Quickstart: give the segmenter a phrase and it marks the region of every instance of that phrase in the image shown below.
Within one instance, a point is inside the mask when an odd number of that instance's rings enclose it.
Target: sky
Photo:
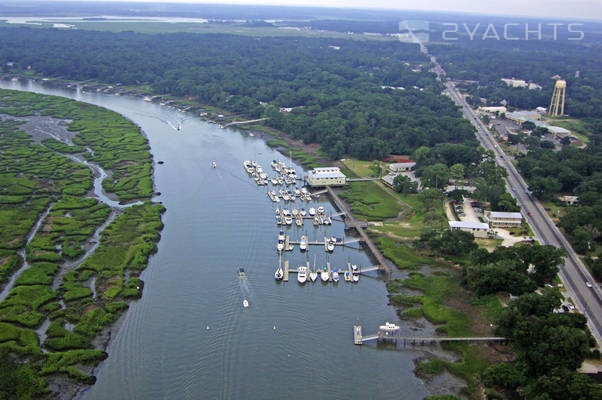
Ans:
[[[222,0],[128,0],[126,1],[173,3],[222,3],[251,5],[255,4],[301,6],[316,6],[350,8],[370,8],[435,11],[450,11],[464,13],[474,13],[490,15],[504,15],[538,17],[536,16],[547,17],[602,20],[602,0],[468,0],[424,0],[420,1],[412,0]],[[124,1],[122,0],[108,0],[112,1]]]

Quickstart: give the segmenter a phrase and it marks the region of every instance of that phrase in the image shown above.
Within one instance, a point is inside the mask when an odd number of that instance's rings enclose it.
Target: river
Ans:
[[[125,116],[140,126],[149,139],[155,164],[154,178],[159,201],[168,209],[162,218],[165,225],[158,247],[142,277],[145,282],[143,297],[131,305],[107,349],[109,356],[96,370],[97,382],[78,397],[83,400],[110,399],[290,399],[418,399],[429,395],[426,387],[413,373],[413,360],[425,353],[417,349],[398,349],[393,346],[353,345],[352,326],[360,322],[368,335],[386,321],[398,321],[394,309],[388,305],[384,281],[363,276],[358,284],[341,282],[337,285],[317,283],[301,286],[293,279],[287,283],[277,283],[273,276],[278,260],[275,247],[278,228],[274,222],[274,204],[267,198],[265,187],[258,187],[248,177],[242,166],[242,160],[257,159],[271,174],[271,159],[285,160],[283,156],[266,145],[263,139],[208,123],[190,114],[132,97],[54,88],[31,81],[0,81],[0,87],[63,96],[105,107]],[[312,241],[328,236],[345,237],[343,222],[334,222],[332,226],[315,228],[307,220],[304,228],[287,228],[293,240],[305,232]],[[371,263],[365,252],[359,249],[337,247],[329,259],[335,265],[344,265],[348,260],[368,267]],[[312,247],[306,256],[296,250],[287,254],[293,268],[315,258],[319,267],[327,261],[324,248]],[[334,212],[334,208],[324,195],[313,203]],[[247,279],[240,279],[237,272],[241,265],[247,270]],[[402,333],[411,333],[410,327],[402,324]],[[241,305],[245,297],[251,305],[245,309]],[[172,128],[181,124],[180,132]],[[214,160],[218,168],[210,168]]]

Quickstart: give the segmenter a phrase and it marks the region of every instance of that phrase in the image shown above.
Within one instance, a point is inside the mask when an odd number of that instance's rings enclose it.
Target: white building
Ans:
[[[338,167],[327,167],[325,168],[316,168],[312,170],[308,173],[307,180],[310,186],[314,187],[331,186],[338,186],[346,184],[346,176],[342,173]]]
[[[489,106],[487,107],[483,106],[478,108],[479,111],[491,113],[505,113],[507,112],[507,108],[503,106]]]
[[[448,221],[451,230],[461,230],[472,233],[475,237],[479,237],[484,238],[488,237],[490,229],[488,224],[479,222],[467,221]]]
[[[489,223],[491,227],[516,227],[521,225],[523,217],[520,212],[505,212],[485,211],[484,216],[486,221]]]
[[[409,171],[415,167],[416,163],[417,162],[411,161],[409,162],[403,162],[390,164],[388,168],[392,172],[400,172]]]

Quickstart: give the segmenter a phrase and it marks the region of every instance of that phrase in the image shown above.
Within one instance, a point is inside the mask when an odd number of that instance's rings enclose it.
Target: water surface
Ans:
[[[131,305],[118,332],[107,349],[109,356],[97,370],[97,383],[79,396],[85,400],[108,399],[365,399],[422,398],[428,394],[422,382],[413,375],[413,360],[420,352],[371,345],[353,346],[352,326],[360,321],[366,333],[372,333],[384,321],[397,321],[394,309],[387,305],[385,284],[380,280],[362,276],[358,284],[341,282],[337,285],[316,282],[301,286],[293,279],[287,283],[276,283],[273,276],[278,260],[275,248],[278,229],[273,218],[275,206],[266,195],[266,189],[255,185],[242,168],[242,160],[256,159],[271,173],[270,160],[285,158],[266,145],[264,140],[205,122],[194,115],[132,97],[47,87],[39,83],[1,81],[0,87],[59,95],[99,105],[123,114],[140,126],[149,139],[155,163],[155,186],[162,195],[155,197],[168,208],[162,219],[165,225],[157,253],[142,276],[145,283],[143,298]],[[314,241],[327,236],[345,237],[343,222],[335,222],[332,227],[315,229],[307,220],[304,228],[287,228],[293,240],[305,233]],[[347,260],[367,267],[372,262],[363,250],[337,247],[330,259],[334,266],[346,264]],[[286,255],[294,268],[308,259],[313,266],[315,254],[318,266],[326,262],[324,248],[312,247],[306,256],[297,250]],[[333,206],[323,196],[312,204],[334,212]],[[244,281],[237,276],[240,265],[246,269],[247,277]],[[242,300],[249,299],[250,307],[243,310]],[[181,124],[181,132],[173,129]],[[218,168],[210,168],[214,160]]]

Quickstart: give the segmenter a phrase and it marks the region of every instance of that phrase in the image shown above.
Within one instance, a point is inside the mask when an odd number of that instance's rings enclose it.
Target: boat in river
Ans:
[[[284,244],[285,246],[284,240],[278,240],[277,247],[277,251],[282,252],[280,251],[284,250]]]
[[[309,209],[309,215],[313,217],[314,215],[315,217],[316,213],[315,207],[314,209],[313,207]]]
[[[327,248],[328,252],[333,252],[334,250],[335,245],[333,241],[330,239],[326,239],[327,241]]]
[[[302,227],[303,225],[303,219],[299,214],[295,219],[296,224],[298,227]]]
[[[323,206],[319,206],[317,210],[317,213],[320,214],[324,214],[325,212],[325,210]]]
[[[301,251],[305,251],[307,250],[308,240],[307,236],[305,235],[304,234],[301,238],[300,243],[300,249]]]
[[[298,272],[297,276],[298,282],[303,284],[304,283],[307,281],[307,267],[303,266],[301,266],[298,268]]]
[[[288,216],[286,216],[284,220],[285,224],[288,225],[292,225],[292,217]]]
[[[318,277],[318,273],[315,271],[310,271],[309,276],[310,280],[313,282],[315,282]]]
[[[355,273],[352,275],[352,279],[354,283],[360,282],[359,281],[359,274]]]
[[[241,277],[245,277],[246,275],[244,268],[240,267],[239,270],[239,276]]]
[[[213,167],[211,168],[216,168],[216,162],[212,162],[211,166]]]
[[[357,271],[358,270],[358,266],[355,264],[351,264],[351,268],[353,271]]]
[[[283,279],[283,271],[281,267],[277,267],[279,268],[276,270],[274,275],[276,280],[279,281]]]
[[[307,212],[303,207],[300,211],[300,215],[303,217],[305,217],[307,214]]]
[[[334,269],[332,273],[333,282],[336,283],[338,283],[339,279],[339,274],[337,269]]]
[[[280,230],[278,236],[278,240],[283,240],[284,242],[285,238],[285,234],[284,231]]]
[[[345,271],[344,275],[344,279],[346,282],[350,282],[352,279],[351,273],[349,271]]]
[[[321,271],[320,276],[322,281],[324,282],[328,282],[329,278],[329,274],[327,269],[325,268]]]
[[[383,332],[385,335],[389,335],[394,333],[400,330],[400,326],[397,325],[393,323],[386,322],[384,325],[380,325],[379,327],[379,331]]]

